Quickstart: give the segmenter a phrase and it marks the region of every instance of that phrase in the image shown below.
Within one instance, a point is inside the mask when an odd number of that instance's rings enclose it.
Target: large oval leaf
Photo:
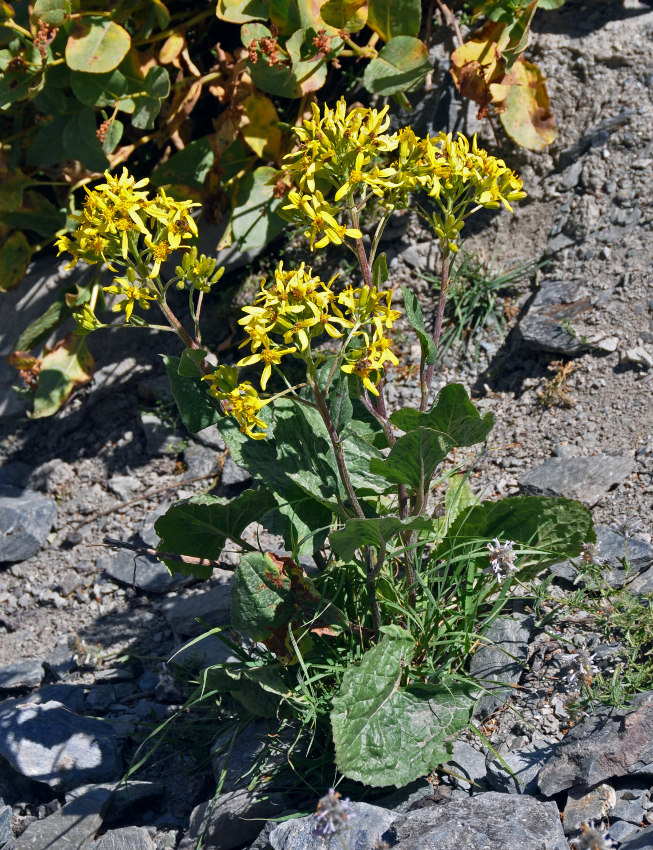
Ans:
[[[73,70],[91,73],[106,73],[115,69],[126,55],[131,45],[131,39],[129,34],[124,28],[112,21],[104,19],[86,19],[75,26],[68,39],[65,51],[66,64]]]
[[[6,291],[16,286],[24,276],[31,257],[31,248],[24,234],[19,230],[14,230],[0,247],[0,291]]]
[[[396,36],[411,36],[416,37],[419,33],[421,21],[421,5],[420,0],[369,0],[367,24],[379,34],[384,41],[388,42]]]
[[[398,36],[393,38],[383,47],[378,56],[370,62],[365,71],[363,81],[366,89],[373,94],[389,95],[409,90],[418,86],[432,69],[426,47],[419,39],[408,36]]]
[[[456,684],[401,687],[404,668],[410,664],[413,652],[413,640],[409,633],[395,627],[377,646],[366,652],[360,664],[345,671],[338,695],[334,698],[331,719],[338,768],[345,776],[375,787],[392,785],[399,787],[427,774],[438,765],[448,760],[447,740],[467,725],[473,705],[468,689]]]

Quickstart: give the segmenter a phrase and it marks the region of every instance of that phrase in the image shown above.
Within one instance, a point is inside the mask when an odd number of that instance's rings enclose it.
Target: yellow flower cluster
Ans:
[[[242,367],[262,363],[261,388],[265,391],[274,366],[280,365],[283,356],[305,357],[310,348],[312,339],[326,332],[331,338],[343,338],[345,329],[350,331],[350,339],[363,344],[346,355],[347,362],[341,367],[344,372],[357,375],[371,392],[378,394],[377,386],[382,375],[385,361],[398,362],[391,348],[392,340],[385,337],[384,330],[391,327],[400,314],[391,308],[392,291],[380,293],[375,287],[348,287],[337,296],[332,290],[333,279],[326,284],[302,263],[299,269],[285,271],[280,262],[269,285],[264,280],[253,305],[242,308],[245,315],[240,321],[248,337],[239,347],[250,346],[251,353],[239,361],[237,366]]]
[[[443,210],[459,212],[458,221],[464,216],[464,206],[471,204],[495,208],[502,204],[511,211],[510,203],[524,197],[522,180],[499,159],[479,148],[475,136],[471,145],[462,133],[454,140],[451,134],[441,133],[434,137],[419,138],[410,127],[388,135],[389,119],[386,106],[382,111],[357,107],[348,112],[343,98],[333,110],[325,106],[322,114],[314,103],[312,118],[295,130],[300,148],[285,157],[285,166],[297,186],[289,192],[283,209],[290,220],[310,224],[306,235],[311,239],[311,248],[321,248],[330,242],[339,243],[347,236],[355,239],[362,238],[359,230],[344,226],[338,219],[343,206],[349,208],[374,195],[387,210],[407,208],[409,193],[420,190],[437,200]],[[450,224],[443,227],[451,239],[458,235]]]
[[[161,265],[171,253],[179,249],[184,241],[198,235],[197,227],[190,213],[191,209],[200,205],[190,201],[174,201],[161,189],[153,199],[142,189],[150,182],[146,179],[138,181],[124,167],[120,177],[105,172],[105,182],[88,191],[82,211],[76,215],[76,228],[71,237],[63,235],[56,242],[60,254],[66,250],[74,257],[69,266],[73,266],[81,259],[92,265],[103,260],[112,271],[116,271],[112,263],[127,265],[128,257],[139,270],[138,279],[131,267],[127,271],[127,277],[116,278],[113,285],[105,288],[109,292],[123,296],[123,300],[115,305],[114,310],[124,310],[128,321],[136,304],[145,307],[158,297],[157,288],[148,282],[158,277]]]
[[[266,435],[267,425],[259,416],[260,411],[269,401],[261,399],[252,384],[246,381],[234,386],[227,376],[225,367],[218,367],[213,373],[202,378],[210,383],[208,394],[222,401],[224,413],[235,418],[240,426],[240,430],[252,439],[258,440],[264,439]]]

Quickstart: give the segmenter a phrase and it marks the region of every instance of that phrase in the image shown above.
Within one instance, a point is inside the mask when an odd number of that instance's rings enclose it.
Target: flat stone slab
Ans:
[[[348,826],[340,834],[348,850],[368,850],[377,846],[390,826],[398,817],[396,813],[387,809],[359,802],[350,804],[351,815]],[[274,850],[340,850],[342,845],[337,834],[326,838],[315,834],[313,830],[319,823],[314,814],[309,816],[284,822],[275,827],[270,834],[269,841]]]
[[[481,717],[486,716],[506,702],[511,692],[510,683],[517,684],[521,676],[527,657],[529,639],[534,623],[533,618],[529,615],[515,615],[511,617],[501,617],[496,620],[484,635],[487,644],[480,647],[472,657],[470,671],[475,678],[482,681],[486,688],[493,693],[484,694],[477,705],[476,714]]]
[[[573,786],[587,790],[606,780],[626,776],[653,775],[653,691],[636,695],[629,706],[622,708],[599,708],[596,713],[588,716],[570,730],[539,773],[538,783],[541,793],[548,797]]]
[[[121,584],[139,589],[146,593],[163,594],[189,581],[188,577],[178,574],[172,576],[166,566],[155,558],[147,555],[139,555],[124,549],[120,549],[114,552],[100,556],[97,562],[98,568],[103,570],[109,577]]]
[[[641,574],[648,570],[653,567],[653,546],[635,537],[626,538],[612,530],[609,526],[598,523],[595,527],[598,550],[597,556],[600,562],[605,562],[607,568],[602,574],[603,579],[614,587],[620,587],[624,584],[627,574],[623,566],[623,559],[627,560],[630,570],[630,575],[636,572],[640,574],[628,587],[637,592],[646,592],[638,587],[646,582],[648,578]],[[575,582],[579,570],[568,560],[554,565],[549,568],[552,573],[570,582]],[[632,587],[635,582],[638,586]]]
[[[32,490],[24,490],[8,485],[0,485],[0,562],[17,562],[26,560],[36,554],[44,544],[51,530],[58,509],[54,500]]]
[[[211,628],[229,625],[231,618],[230,604],[231,582],[214,586],[210,590],[186,596],[180,596],[164,603],[165,616],[169,625],[177,635],[189,637],[199,635]]]
[[[104,789],[94,788],[64,806],[58,811],[44,819],[33,822],[17,840],[14,846],[15,850],[86,850],[93,845],[94,837],[102,823],[102,817],[110,794]]]
[[[107,722],[75,714],[60,703],[52,700],[41,704],[24,702],[0,716],[0,753],[18,773],[33,780],[45,783],[55,790],[67,790],[89,783],[116,780],[122,768],[114,727]]]
[[[44,671],[42,663],[34,659],[19,659],[5,666],[0,667],[0,690],[17,690],[38,687],[43,679]]]
[[[393,825],[398,841],[392,846],[399,850],[495,850],[568,850],[569,846],[565,838],[556,804],[541,802],[527,795],[515,795],[488,792],[466,799],[413,811]]]
[[[532,302],[527,313],[519,323],[518,330],[523,342],[531,348],[542,351],[572,356],[585,350],[589,346],[568,330],[567,322],[571,322],[591,306],[591,299],[585,286],[577,282],[554,280],[543,280],[540,288]]]
[[[244,790],[223,793],[215,800],[210,800],[196,807],[192,812],[187,833],[179,845],[178,850],[195,850],[200,837],[203,836],[203,846],[208,850],[231,850],[254,840],[261,831],[264,821],[279,815],[289,806],[289,799],[283,794],[268,793],[258,798],[255,793]]]
[[[551,458],[538,467],[525,473],[518,481],[520,488],[524,493],[542,496],[561,496],[579,501],[591,508],[602,500],[607,492],[635,471],[635,463],[632,458],[608,455],[596,455],[591,457]]]
[[[106,833],[92,845],[92,850],[156,850],[156,846],[145,828],[131,826],[120,829],[112,830]]]
[[[542,767],[554,752],[554,745],[543,741],[535,741],[518,750],[510,751],[502,755],[503,760],[508,766],[510,773],[498,758],[491,761],[488,766],[488,781],[493,788],[502,792],[522,794],[536,794],[538,790],[537,777]]]

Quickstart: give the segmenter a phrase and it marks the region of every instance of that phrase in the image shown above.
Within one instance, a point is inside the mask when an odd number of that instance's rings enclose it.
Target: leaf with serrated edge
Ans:
[[[356,550],[362,546],[372,546],[378,549],[381,545],[386,543],[401,532],[410,530],[429,531],[432,527],[432,520],[426,517],[413,517],[403,520],[398,517],[381,517],[365,519],[357,518],[349,519],[343,528],[331,533],[330,540],[332,547],[343,560],[347,561],[353,558]]]
[[[413,408],[403,408],[390,416],[390,421],[397,427],[406,432],[422,427],[442,432],[450,438],[455,446],[469,446],[484,442],[494,423],[493,413],[481,414],[469,399],[467,392],[462,384],[452,383],[440,390],[430,410],[426,412],[421,412]]]
[[[440,686],[401,687],[403,669],[410,664],[413,651],[413,640],[407,632],[395,628],[392,634],[386,634],[380,644],[365,653],[360,664],[345,671],[338,695],[334,698],[331,717],[337,767],[345,776],[375,787],[394,785],[401,787],[418,778],[426,775],[438,765],[448,760],[447,740],[468,724],[473,704],[466,689],[457,684],[450,687]]]

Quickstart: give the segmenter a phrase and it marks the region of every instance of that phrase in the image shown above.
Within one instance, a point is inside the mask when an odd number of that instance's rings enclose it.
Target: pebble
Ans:
[[[57,513],[57,507],[54,500],[32,490],[24,490],[8,485],[0,485],[0,562],[5,561],[19,562],[27,559],[39,552],[48,537]]]
[[[35,659],[18,659],[11,664],[0,667],[0,691],[5,690],[19,690],[37,687],[41,682],[44,675],[43,664]]]

